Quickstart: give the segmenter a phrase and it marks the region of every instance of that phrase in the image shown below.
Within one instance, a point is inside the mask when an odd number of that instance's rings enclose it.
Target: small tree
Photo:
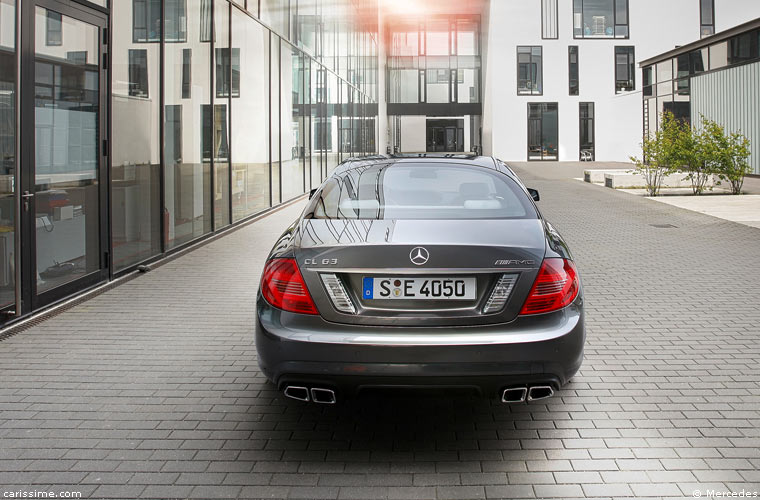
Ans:
[[[703,118],[703,125],[701,131],[691,127],[685,120],[679,124],[676,136],[676,143],[674,155],[678,158],[678,164],[685,168],[692,185],[693,193],[698,196],[703,193],[712,174],[716,173],[717,166],[714,161],[714,156],[712,148],[712,143]]]
[[[720,180],[730,183],[732,194],[740,194],[745,176],[752,171],[748,160],[750,155],[750,142],[748,138],[740,133],[725,134],[725,128],[715,122],[702,117],[702,122],[710,159]]]
[[[667,112],[661,115],[661,126],[655,133],[645,136],[640,144],[642,151],[642,158],[630,157],[630,160],[636,165],[635,172],[643,176],[649,196],[658,196],[664,177],[673,172],[674,166],[678,160],[675,145],[678,138],[680,125],[671,113]]]

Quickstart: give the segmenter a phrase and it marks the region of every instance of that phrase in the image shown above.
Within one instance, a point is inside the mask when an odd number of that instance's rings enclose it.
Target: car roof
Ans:
[[[349,170],[382,164],[415,163],[446,163],[477,166],[498,170],[497,163],[494,158],[487,156],[480,156],[472,154],[452,154],[430,153],[412,154],[376,155],[370,156],[348,158],[338,165],[331,175],[341,174]]]

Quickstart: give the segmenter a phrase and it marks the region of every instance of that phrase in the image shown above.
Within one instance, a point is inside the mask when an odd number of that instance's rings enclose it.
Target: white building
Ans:
[[[445,122],[464,124],[464,141],[455,141],[458,151],[469,151],[481,143],[483,152],[510,161],[594,159],[598,161],[626,161],[637,152],[642,134],[642,74],[638,62],[760,16],[760,0],[493,0],[482,2],[472,0],[460,2],[440,2],[421,19],[405,19],[400,29],[398,18],[388,14],[386,41],[388,49],[389,145],[402,152],[432,151],[430,141]],[[480,13],[480,50],[461,53],[462,33],[457,28]],[[475,77],[473,90],[466,88],[471,74]],[[399,107],[398,94],[405,94]],[[442,98],[436,84],[444,90]],[[450,69],[448,79],[443,67]],[[401,53],[392,51],[400,45]],[[450,26],[447,41],[446,26]]]

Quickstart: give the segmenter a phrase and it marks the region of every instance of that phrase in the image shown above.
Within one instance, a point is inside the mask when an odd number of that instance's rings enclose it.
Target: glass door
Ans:
[[[66,3],[47,0],[36,0],[33,13],[34,37],[25,41],[33,46],[34,62],[26,72],[24,89],[33,89],[33,99],[27,97],[25,111],[27,153],[22,180],[22,222],[25,236],[24,273],[25,295],[34,309],[108,278],[107,197],[105,167],[106,153],[105,84],[103,30],[106,25],[106,17]]]

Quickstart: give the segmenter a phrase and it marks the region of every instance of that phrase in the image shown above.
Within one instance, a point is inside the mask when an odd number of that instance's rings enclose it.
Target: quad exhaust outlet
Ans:
[[[289,398],[305,402],[312,402],[320,404],[335,404],[337,400],[334,390],[326,388],[314,387],[310,388],[302,386],[295,386],[287,385],[284,390],[284,395]]]

